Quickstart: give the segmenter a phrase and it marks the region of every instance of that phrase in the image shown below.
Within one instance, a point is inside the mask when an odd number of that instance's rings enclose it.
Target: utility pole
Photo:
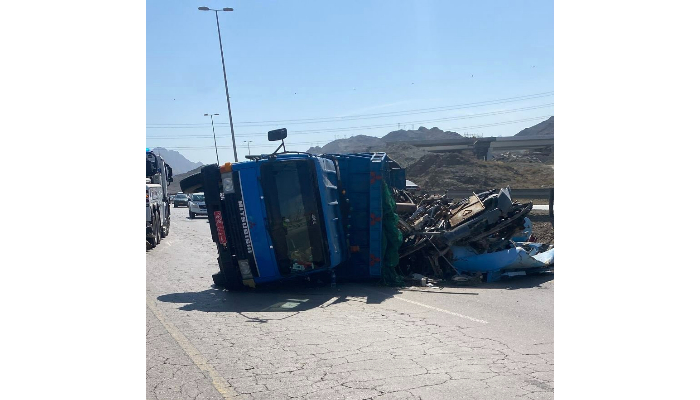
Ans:
[[[247,143],[248,149],[248,155],[250,155],[250,143],[253,141],[244,141],[244,143]]]

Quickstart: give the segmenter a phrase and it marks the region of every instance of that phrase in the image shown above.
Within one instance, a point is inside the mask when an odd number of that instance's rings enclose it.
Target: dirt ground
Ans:
[[[433,191],[454,190],[484,190],[509,186],[513,188],[531,188],[552,187],[554,183],[554,171],[552,166],[542,163],[507,161],[509,162],[479,160],[472,154],[468,152],[461,153],[429,153],[422,156],[406,168],[406,176],[425,190]]]
[[[529,214],[528,217],[532,222],[533,226],[533,234],[536,238],[537,242],[541,243],[554,245],[554,228],[549,217],[548,213],[544,212],[534,211]]]

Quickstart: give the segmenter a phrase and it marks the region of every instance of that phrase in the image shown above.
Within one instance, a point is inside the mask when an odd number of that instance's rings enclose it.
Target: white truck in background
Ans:
[[[169,183],[173,181],[171,167],[158,155],[148,149],[147,148],[146,155],[146,228],[147,248],[154,248],[160,243],[161,239],[168,235],[170,226],[170,203],[167,193]]]

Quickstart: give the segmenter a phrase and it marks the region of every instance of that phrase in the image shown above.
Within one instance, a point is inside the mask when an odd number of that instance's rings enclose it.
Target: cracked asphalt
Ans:
[[[211,239],[206,217],[188,220],[186,208],[173,209],[170,235],[157,247],[147,252],[147,372],[147,399],[155,399],[485,399],[552,399],[554,394],[553,337],[553,274],[513,278],[477,287],[413,288],[393,289],[371,284],[338,284],[337,288],[322,286],[283,286],[250,293],[234,293],[212,287],[211,274],[218,270],[216,249]]]

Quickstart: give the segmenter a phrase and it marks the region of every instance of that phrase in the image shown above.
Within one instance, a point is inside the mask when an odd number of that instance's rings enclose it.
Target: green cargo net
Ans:
[[[382,266],[380,284],[387,286],[404,286],[403,280],[396,270],[399,260],[399,248],[403,242],[403,237],[401,232],[398,228],[398,216],[395,211],[396,209],[396,204],[386,183],[382,182],[383,186],[382,197],[382,211],[383,215],[382,222],[383,233],[382,240]]]

